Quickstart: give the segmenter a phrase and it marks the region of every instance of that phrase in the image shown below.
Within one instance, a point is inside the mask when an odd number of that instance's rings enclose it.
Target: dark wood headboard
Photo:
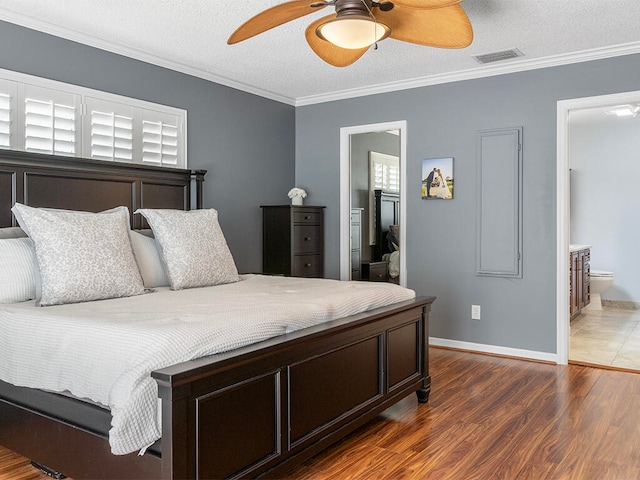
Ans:
[[[374,261],[380,261],[385,253],[389,253],[390,249],[388,248],[387,235],[390,225],[397,225],[399,221],[399,193],[386,192],[382,190],[374,190],[374,219],[375,223],[374,227],[376,243],[374,247]]]
[[[192,170],[160,167],[59,156],[38,154],[20,151],[0,150],[0,227],[17,226],[16,220],[9,209],[17,202],[32,206],[97,212],[122,205],[128,207],[132,215],[132,228],[143,228],[142,219],[132,213],[138,208],[169,208],[187,210],[194,208],[202,208],[202,187],[206,170]]]

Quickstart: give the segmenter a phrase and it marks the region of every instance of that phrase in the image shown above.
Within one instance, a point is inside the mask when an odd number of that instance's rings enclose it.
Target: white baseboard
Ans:
[[[557,355],[550,353],[534,351],[498,346],[473,343],[433,337],[429,337],[429,343],[433,346],[439,346],[452,348],[474,352],[500,355],[547,362],[558,363]]]

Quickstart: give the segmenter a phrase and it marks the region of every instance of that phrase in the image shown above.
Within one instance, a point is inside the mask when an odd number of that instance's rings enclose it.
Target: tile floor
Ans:
[[[640,370],[640,310],[624,309],[606,306],[600,311],[585,310],[571,322],[569,359],[575,361],[629,369]]]

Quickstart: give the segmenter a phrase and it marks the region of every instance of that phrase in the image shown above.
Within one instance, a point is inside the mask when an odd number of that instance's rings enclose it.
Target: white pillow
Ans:
[[[145,288],[151,288],[169,286],[170,284],[163,267],[159,249],[155,239],[134,231],[130,231],[130,238],[133,251]]]
[[[166,267],[166,271],[172,290],[237,282],[239,278],[236,266],[218,222],[218,212],[212,209],[187,211],[162,209],[139,209],[134,213],[140,213],[145,217],[152,229]]]
[[[12,210],[33,241],[42,284],[42,293],[37,304],[44,306],[137,295],[144,292],[144,286],[132,250],[128,234],[129,228],[129,215],[127,207],[119,207],[108,212],[96,213],[52,210],[35,208],[16,203]]]
[[[0,304],[13,303],[28,301],[36,298],[36,287],[38,272],[38,267],[33,244],[29,238],[24,237],[22,238],[13,238],[0,240],[0,292]]]

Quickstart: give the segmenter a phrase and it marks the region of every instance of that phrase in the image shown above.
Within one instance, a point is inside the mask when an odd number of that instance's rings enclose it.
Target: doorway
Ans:
[[[351,148],[353,136],[378,132],[393,132],[397,134],[399,145],[399,191],[398,196],[399,240],[399,269],[398,284],[406,286],[407,273],[406,268],[406,175],[406,121],[391,122],[347,127],[340,128],[340,276],[341,280],[350,280],[352,271],[351,215],[352,203],[352,177]],[[370,235],[365,233],[364,238],[369,239]],[[368,241],[363,243],[368,245]]]
[[[592,109],[602,109],[627,104],[640,104],[640,91],[624,93],[559,101],[557,105],[557,169],[556,173],[557,183],[556,187],[557,209],[556,213],[557,225],[557,239],[556,246],[557,270],[556,274],[557,282],[556,316],[557,320],[557,361],[561,364],[567,364],[569,360],[570,327],[569,314],[569,253],[571,208],[570,199],[571,195],[570,174],[570,113]]]

